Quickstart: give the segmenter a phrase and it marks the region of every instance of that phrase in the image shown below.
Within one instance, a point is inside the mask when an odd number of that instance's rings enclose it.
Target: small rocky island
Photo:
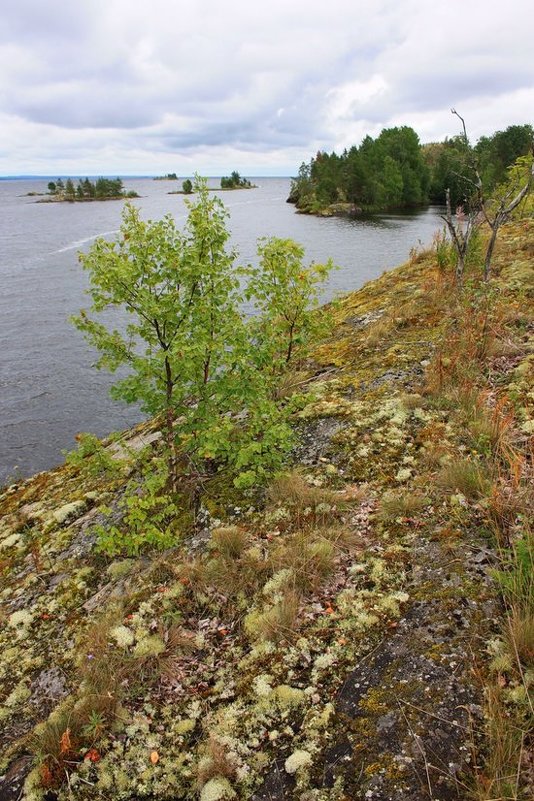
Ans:
[[[239,172],[233,171],[230,176],[222,176],[220,183],[220,189],[225,190],[246,189],[257,188],[257,186],[253,184],[247,179],[240,176]]]
[[[123,186],[122,179],[118,177],[114,179],[102,177],[97,178],[94,182],[87,178],[78,180],[76,187],[71,177],[64,181],[60,178],[56,181],[48,182],[46,197],[36,202],[86,202],[135,198],[139,197],[138,193],[132,190],[126,191]],[[37,193],[32,192],[28,194],[33,196]]]
[[[223,176],[220,180],[220,187],[211,187],[207,190],[212,192],[219,191],[230,191],[242,189],[249,189],[258,188],[257,185],[253,184],[247,179],[240,176],[239,172],[233,171],[230,176]],[[177,190],[166,193],[168,194],[192,194],[194,190],[192,181],[189,179],[185,179],[182,184],[182,190]]]

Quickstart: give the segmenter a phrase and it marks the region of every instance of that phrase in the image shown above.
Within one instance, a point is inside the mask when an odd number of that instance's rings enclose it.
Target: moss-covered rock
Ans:
[[[0,797],[19,797],[24,780],[27,799],[192,799],[296,799],[314,801],[367,798],[407,801],[465,796],[483,722],[483,693],[474,671],[501,677],[507,709],[526,710],[525,686],[513,679],[514,662],[496,631],[499,609],[492,577],[494,521],[506,521],[508,537],[519,539],[524,512],[516,503],[528,495],[516,461],[515,495],[507,490],[501,452],[499,482],[492,480],[491,460],[507,431],[513,432],[513,453],[525,452],[532,429],[533,405],[529,291],[525,277],[530,256],[520,244],[532,235],[532,222],[505,229],[495,256],[501,338],[481,355],[475,314],[462,318],[462,301],[430,252],[343,298],[334,308],[336,327],[308,364],[308,402],[294,420],[299,440],[293,453],[296,468],[260,502],[220,488],[205,501],[212,515],[204,530],[162,552],[113,561],[95,551],[98,527],[120,523],[127,480],[139,474],[138,459],[157,452],[162,440],[153,421],[104,446],[122,463],[119,471],[88,470],[85,464],[64,466],[2,491],[0,534],[0,683]],[[484,477],[471,496],[463,483],[466,469]],[[499,437],[495,437],[496,410],[507,408]]]

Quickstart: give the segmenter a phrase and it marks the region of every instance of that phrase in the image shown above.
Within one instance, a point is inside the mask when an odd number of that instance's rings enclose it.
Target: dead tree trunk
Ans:
[[[512,213],[529,193],[534,176],[534,163],[533,163],[526,183],[508,205],[506,205],[507,197],[500,201],[497,210],[492,217],[487,213],[486,204],[483,199],[481,204],[483,215],[491,230],[491,234],[486,251],[484,266],[484,281],[489,281],[491,270],[491,261],[500,226],[506,222]]]
[[[451,240],[456,252],[456,260],[455,279],[458,286],[462,286],[465,269],[465,265],[470,239],[476,228],[476,217],[470,212],[465,219],[465,227],[463,227],[461,219],[456,222],[453,219],[450,197],[450,189],[446,189],[446,214],[441,216],[445,223],[450,234]]]
[[[450,200],[450,189],[446,193],[446,203],[447,209],[446,216],[442,216],[448,229],[457,254],[456,279],[457,284],[461,285],[465,268],[465,264],[470,238],[484,219],[490,228],[491,232],[485,255],[484,268],[484,281],[488,282],[491,274],[491,262],[500,226],[507,221],[513,211],[529,193],[534,177],[534,162],[532,165],[526,183],[514,197],[508,202],[512,193],[498,202],[495,211],[490,212],[490,207],[496,205],[491,200],[487,200],[484,194],[482,183],[474,153],[469,144],[465,121],[455,109],[451,109],[451,113],[458,117],[462,124],[464,142],[470,158],[469,166],[474,176],[474,180],[464,176],[465,180],[472,186],[474,193],[468,214],[465,229],[458,223],[453,223]]]

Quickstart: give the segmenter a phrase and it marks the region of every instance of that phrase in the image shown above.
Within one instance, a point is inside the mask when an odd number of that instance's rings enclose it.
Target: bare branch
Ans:
[[[465,121],[463,117],[453,108],[451,108],[451,113],[459,118],[462,123],[463,129],[464,138],[466,146],[468,146],[469,142],[468,140]]]
[[[528,193],[531,187],[532,182],[534,177],[534,162],[533,164],[528,179],[524,187],[520,191],[516,197],[509,205],[505,210],[505,212],[508,216],[520,203],[524,199]]]

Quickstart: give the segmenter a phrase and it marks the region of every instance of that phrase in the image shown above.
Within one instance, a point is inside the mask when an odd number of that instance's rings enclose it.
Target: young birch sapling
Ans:
[[[306,349],[324,328],[328,315],[317,313],[320,289],[334,266],[331,260],[324,264],[312,264],[308,266],[303,265],[304,249],[292,240],[273,237],[261,240],[258,247],[259,267],[248,267],[249,283],[246,296],[253,302],[258,314],[255,320],[255,335],[258,346],[257,353],[263,361],[263,367],[269,367],[273,373],[278,375],[289,367],[298,349],[301,357]]]
[[[318,288],[332,265],[302,266],[303,249],[289,240],[270,239],[260,245],[261,268],[249,270],[248,299],[253,298],[259,313],[252,326],[244,316],[240,276],[243,271],[235,266],[235,253],[228,250],[227,212],[219,199],[209,194],[205,180],[195,179],[196,201],[188,203],[189,215],[183,231],[178,231],[170,214],[159,221],[142,221],[137,209],[126,204],[117,242],[97,239],[87,253],[80,256],[81,264],[89,273],[93,317],[83,310],[73,321],[100,354],[97,366],[114,372],[125,365],[128,374],[115,383],[111,396],[129,403],[138,402],[146,413],[161,418],[165,436],[167,486],[158,486],[156,494],[177,493],[179,484],[190,487],[194,510],[198,508],[203,481],[216,470],[231,469],[236,486],[246,488],[264,480],[279,467],[292,442],[287,408],[275,401],[274,385],[293,357],[296,346],[302,346],[317,329]],[[122,330],[108,328],[97,316],[113,306],[125,310],[127,322]],[[156,501],[142,510],[163,509],[167,533],[169,505]],[[140,494],[149,490],[146,480]]]

